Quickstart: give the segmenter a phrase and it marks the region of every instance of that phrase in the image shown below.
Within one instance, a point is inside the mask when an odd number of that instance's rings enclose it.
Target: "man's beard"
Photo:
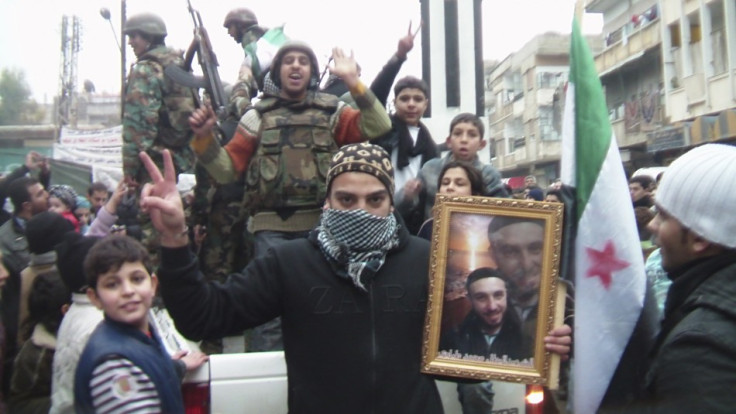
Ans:
[[[529,287],[527,283],[518,283],[515,281],[526,282],[531,279],[539,279],[541,276],[528,276],[522,272],[522,274],[512,278],[511,289],[511,295],[517,303],[527,303],[535,299],[539,292],[539,284],[535,287]]]

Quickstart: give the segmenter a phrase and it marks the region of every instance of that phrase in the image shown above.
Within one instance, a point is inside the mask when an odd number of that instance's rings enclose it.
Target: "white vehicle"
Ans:
[[[209,361],[185,377],[182,388],[186,414],[241,414],[245,413],[268,414],[288,413],[287,394],[287,371],[284,353],[280,352],[229,353],[210,355]],[[494,407],[493,414],[524,414],[526,386],[522,384],[494,382]],[[155,325],[169,353],[173,354],[178,350],[199,350],[198,345],[185,339],[175,328],[171,318],[166,311],[160,308],[153,308],[151,312],[151,320]],[[446,414],[461,414],[462,410],[457,397],[456,382],[436,381]]]
[[[287,373],[283,352],[260,352],[211,355],[209,362],[187,376],[182,387],[187,414],[201,413],[224,414],[260,413],[273,414],[287,413]],[[524,401],[526,386],[521,384],[494,382],[494,413],[521,414],[525,412]],[[460,414],[462,411],[457,398],[456,384],[452,382],[436,381],[446,414]]]

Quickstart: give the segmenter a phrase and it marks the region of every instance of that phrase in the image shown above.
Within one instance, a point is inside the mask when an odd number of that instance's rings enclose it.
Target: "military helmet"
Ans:
[[[284,55],[291,51],[299,51],[305,53],[309,57],[311,64],[311,71],[310,82],[308,86],[309,89],[316,89],[319,84],[319,67],[316,55],[310,46],[303,42],[294,40],[289,40],[280,47],[275,56],[272,65],[271,77],[275,85],[280,88],[281,87],[280,68]]]
[[[128,36],[132,32],[137,31],[152,36],[160,36],[165,37],[167,34],[166,26],[162,18],[157,15],[150,13],[140,13],[142,14],[137,14],[127,19],[124,26],[124,34]]]
[[[242,24],[246,27],[259,24],[257,18],[254,12],[249,9],[245,8],[237,8],[230,11],[226,16],[223,25],[226,29],[231,24],[237,22]]]

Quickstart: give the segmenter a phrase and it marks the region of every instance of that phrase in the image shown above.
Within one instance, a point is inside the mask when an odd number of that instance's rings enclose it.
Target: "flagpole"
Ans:
[[[575,4],[574,14],[574,18],[582,25],[582,21],[584,9],[584,4],[583,0],[577,0]]]
[[[576,225],[570,273],[575,276],[575,314],[574,343],[575,349],[573,403],[575,411],[581,413],[595,413],[604,405],[619,402],[634,391],[638,384],[627,371],[640,372],[647,350],[638,346],[641,338],[652,338],[648,332],[641,335],[635,329],[642,313],[646,288],[646,280],[633,211],[627,189],[627,182],[611,125],[605,98],[590,47],[581,32],[579,19],[582,14],[582,0],[577,0],[571,36],[570,71],[566,99],[563,135],[563,153],[561,158],[563,183],[575,187],[575,215],[568,220]],[[638,335],[629,347],[634,332]]]

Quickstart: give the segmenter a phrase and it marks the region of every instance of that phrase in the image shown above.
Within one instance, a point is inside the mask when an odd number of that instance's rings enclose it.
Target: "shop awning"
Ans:
[[[691,145],[696,145],[714,140],[714,126],[718,116],[712,115],[703,115],[695,118],[690,126],[690,131]]]
[[[731,138],[736,137],[736,110],[732,109],[728,109],[721,112],[717,117],[714,127],[714,140]]]

